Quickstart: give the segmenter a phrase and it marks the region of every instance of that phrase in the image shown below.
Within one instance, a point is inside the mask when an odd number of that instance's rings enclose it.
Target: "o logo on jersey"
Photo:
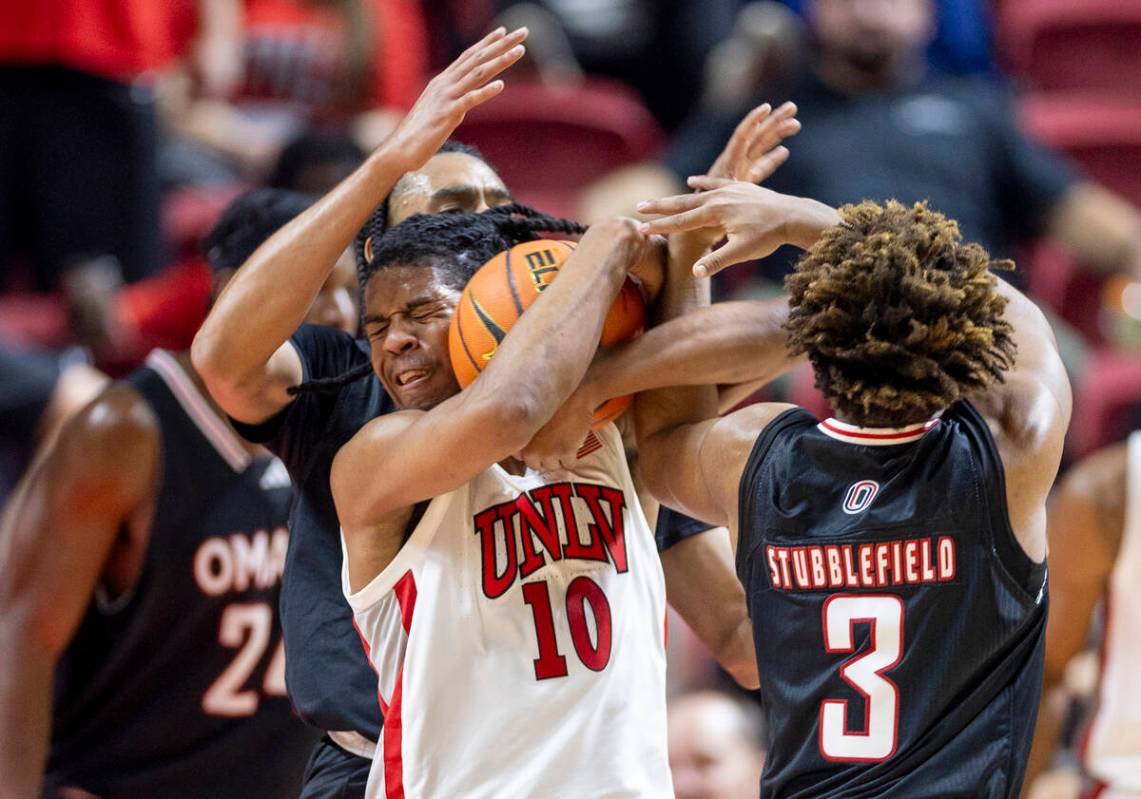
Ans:
[[[862,480],[851,485],[846,494],[842,508],[845,513],[852,515],[862,512],[871,504],[878,492],[880,486],[877,482],[869,480]]]

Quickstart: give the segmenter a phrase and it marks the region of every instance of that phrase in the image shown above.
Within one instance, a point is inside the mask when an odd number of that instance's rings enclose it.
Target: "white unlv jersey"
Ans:
[[[346,565],[342,584],[376,671],[385,721],[365,797],[421,799],[647,797],[673,797],[666,750],[665,611],[664,580],[653,537],[639,505],[617,429],[610,425],[593,436],[573,472],[512,476],[497,464],[452,493],[433,499],[413,533],[389,566],[355,595],[350,592]]]
[[[1141,684],[1138,679],[1141,667],[1141,529],[1141,430],[1129,437],[1125,523],[1121,544],[1110,582],[1104,637],[1102,673],[1098,709],[1091,727],[1086,749],[1086,765],[1091,774],[1122,795],[1141,796]]]

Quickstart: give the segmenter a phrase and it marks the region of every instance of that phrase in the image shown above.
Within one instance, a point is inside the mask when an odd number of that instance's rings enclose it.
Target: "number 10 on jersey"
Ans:
[[[819,743],[821,754],[826,760],[844,762],[878,762],[889,759],[896,752],[898,737],[899,687],[883,674],[898,665],[902,657],[904,605],[899,596],[884,594],[864,595],[835,595],[826,600],[822,613],[825,650],[829,653],[850,653],[855,651],[854,629],[857,624],[870,624],[869,645],[866,651],[844,663],[839,672],[842,679],[863,697],[864,717],[861,731],[852,731],[853,723],[848,700],[826,699],[821,703],[819,721]]]
[[[575,651],[580,661],[592,671],[603,671],[610,660],[612,637],[610,604],[603,590],[593,579],[580,575],[571,581],[566,590],[566,613]],[[564,677],[568,674],[566,659],[559,651],[548,584],[545,580],[523,584],[523,600],[531,608],[535,625],[539,657],[533,660],[536,680]],[[587,624],[586,611],[588,604],[593,617],[596,634],[593,641]]]

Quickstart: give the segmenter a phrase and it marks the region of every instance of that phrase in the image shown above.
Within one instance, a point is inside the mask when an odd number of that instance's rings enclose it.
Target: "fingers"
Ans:
[[[703,199],[694,193],[643,201],[636,206],[638,213],[650,215],[666,215],[694,209],[702,205]]]
[[[745,161],[752,161],[777,145],[785,138],[800,131],[800,122],[794,118],[798,110],[796,105],[791,102],[786,102],[761,121],[752,132],[745,151]]]
[[[754,161],[745,179],[750,183],[761,183],[774,173],[780,166],[788,160],[789,150],[783,146],[778,146]]]
[[[736,181],[730,178],[723,178],[705,175],[707,176],[692,176],[687,179],[687,185],[691,188],[701,191],[711,191],[723,187],[733,185]]]
[[[750,111],[735,128],[727,147],[726,151],[736,155],[735,151],[746,151],[749,143],[754,136],[756,127],[770,115],[772,108],[769,103],[764,103]]]
[[[522,43],[528,35],[527,28],[521,28],[495,41],[478,54],[465,66],[456,81],[457,92],[465,93],[484,84],[518,61],[526,53]]]
[[[504,80],[495,80],[485,86],[467,93],[459,101],[461,113],[465,114],[474,108],[486,102],[501,93],[505,87]]]
[[[706,205],[696,209],[646,222],[640,224],[639,229],[643,234],[665,234],[690,231],[718,225],[717,221]]]
[[[702,257],[694,264],[693,274],[698,277],[709,277],[734,264],[742,262],[751,258],[746,248],[744,241],[738,237],[730,236],[725,244]]]
[[[506,27],[500,26],[489,33],[483,38],[467,48],[452,63],[448,69],[460,69],[467,65],[481,50],[496,41],[506,36],[507,32]]]

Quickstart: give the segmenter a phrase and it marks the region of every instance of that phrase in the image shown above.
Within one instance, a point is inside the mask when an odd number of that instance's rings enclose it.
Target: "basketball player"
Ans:
[[[292,487],[281,461],[239,440],[207,395],[186,353],[153,352],[142,369],[109,387],[68,423],[19,488],[0,525],[0,647],[6,653],[0,683],[0,797],[143,797],[295,797],[316,735],[293,717],[285,692],[284,657],[276,610],[288,536],[286,522]],[[208,238],[207,251],[220,289],[231,263],[240,262],[278,227],[308,205],[306,197],[268,189],[237,199]]]
[[[717,419],[714,398],[706,388],[643,393],[638,400],[639,443],[647,483],[662,502],[730,528],[754,626],[762,694],[773,736],[761,786],[765,797],[1015,797],[1022,783],[1041,683],[1046,610],[1045,498],[1056,473],[1071,407],[1070,390],[1048,325],[1034,304],[991,274],[986,251],[960,241],[956,224],[923,206],[864,203],[839,210],[743,184],[699,179],[690,183],[709,192],[646,203],[647,212],[672,215],[643,227],[658,233],[712,226],[728,237],[726,245],[694,263],[694,273],[709,274],[734,261],[766,255],[785,242],[808,250],[789,279],[788,345],[807,354],[836,417],[821,422],[797,407],[766,402]]]
[[[488,82],[517,58],[526,31],[497,31],[469,50],[432,82],[396,133],[360,169],[248,260],[204,323],[193,348],[196,365],[216,399],[246,438],[264,443],[285,462],[298,487],[282,600],[290,697],[303,719],[329,732],[315,756],[306,781],[305,799],[363,790],[382,721],[375,698],[375,677],[365,658],[339,586],[341,558],[338,524],[329,490],[329,470],[336,450],[369,420],[396,408],[376,379],[359,380],[324,392],[289,393],[299,383],[326,381],[359,368],[369,371],[367,347],[331,330],[297,326],[336,257],[352,241],[381,198],[387,196],[379,225],[383,230],[418,212],[480,211],[506,203],[511,197],[496,173],[468,151],[439,151],[470,105],[485,101],[499,92],[499,81]],[[756,684],[756,669],[742,595],[718,551],[703,558],[686,558],[675,582],[696,594],[686,605],[686,617],[726,667],[744,684]],[[734,169],[761,179],[788,155],[778,142],[790,132],[790,108],[770,117],[768,107],[748,116],[717,166],[733,175]],[[746,360],[736,356],[769,334],[754,324],[737,329],[718,368],[733,369]],[[740,610],[740,619],[726,635],[726,615],[707,612],[713,603],[697,589],[714,583]],[[706,348],[695,348],[687,363],[678,354],[664,364],[701,371],[710,369]],[[712,537],[702,534],[687,545],[692,549]],[[688,607],[699,609],[708,617],[704,623]],[[690,341],[704,340],[700,329]]]
[[[330,480],[346,548],[343,586],[361,636],[377,670],[386,719],[365,796],[447,797],[672,796],[665,742],[665,584],[651,531],[642,516],[617,430],[610,424],[596,434],[600,445],[568,471],[539,473],[513,459],[581,381],[597,345],[603,321],[628,272],[659,253],[628,219],[597,224],[588,231],[552,283],[517,322],[475,383],[460,393],[448,354],[448,330],[460,291],[476,267],[523,237],[490,213],[447,218],[418,216],[389,231],[371,251],[362,279],[373,370],[400,410],[369,422],[336,456]]]
[[[1138,634],[1141,624],[1141,432],[1133,432],[1128,441],[1108,446],[1070,468],[1051,501],[1049,519],[1051,613],[1046,634],[1045,688],[1039,714],[1028,782],[1047,764],[1058,742],[1063,721],[1061,704],[1050,701],[1061,686],[1066,665],[1086,644],[1095,607],[1102,601],[1105,612],[1101,675],[1097,708],[1081,752],[1086,770],[1097,784],[1089,795],[1107,799],[1141,798],[1141,695],[1137,689]]]

